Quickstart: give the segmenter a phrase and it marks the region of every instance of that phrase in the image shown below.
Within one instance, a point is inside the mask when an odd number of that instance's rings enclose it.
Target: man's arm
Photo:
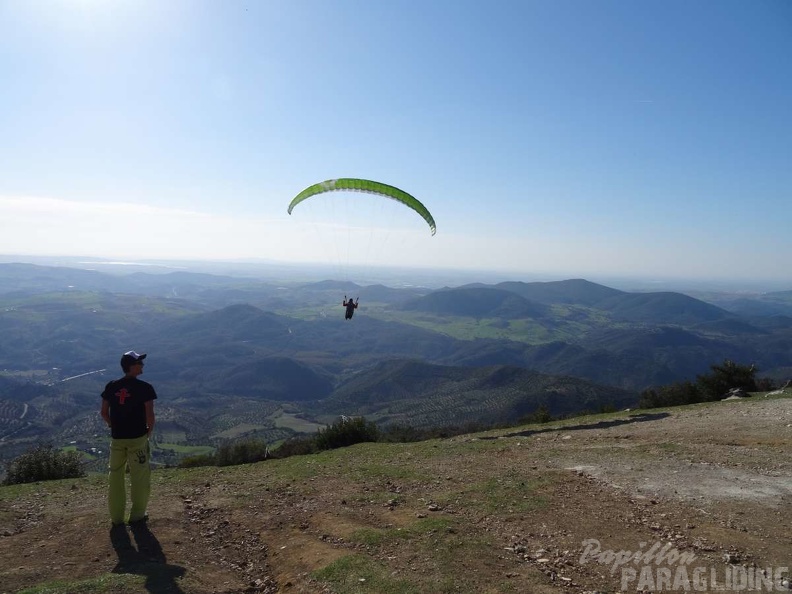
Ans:
[[[146,422],[148,429],[148,436],[150,437],[152,434],[155,422],[154,404],[154,400],[150,400],[145,403]]]
[[[111,421],[109,411],[109,401],[105,399],[102,399],[101,415],[108,427],[111,426]]]

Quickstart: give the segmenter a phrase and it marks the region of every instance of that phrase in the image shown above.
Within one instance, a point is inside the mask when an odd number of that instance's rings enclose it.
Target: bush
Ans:
[[[320,430],[314,439],[316,447],[319,451],[343,447],[364,442],[377,442],[379,435],[379,431],[375,423],[366,421],[364,417],[342,417],[339,421],[328,426],[324,430]]]
[[[755,376],[756,370],[754,366],[739,365],[727,359],[721,365],[711,365],[712,374],[698,376],[697,381],[700,390],[708,401],[721,399],[733,388],[740,388],[748,393],[757,391]]]
[[[703,396],[697,385],[688,381],[684,381],[654,389],[645,390],[641,393],[638,408],[651,408],[684,405],[703,401]]]
[[[315,438],[312,436],[302,436],[288,439],[281,444],[278,448],[271,452],[271,458],[285,458],[296,455],[303,455],[316,453],[317,449],[315,443]]]
[[[82,457],[79,453],[74,451],[66,452],[54,449],[51,444],[42,444],[26,452],[11,462],[7,468],[7,474],[3,484],[9,485],[70,478],[77,478],[85,476]]]
[[[215,454],[198,454],[200,455],[189,456],[182,459],[179,463],[179,467],[186,468],[191,468],[205,466],[212,466],[216,465]]]
[[[697,376],[695,383],[687,381],[645,390],[641,394],[638,408],[649,408],[682,405],[708,401],[721,400],[733,388],[740,388],[747,392],[760,391],[758,386],[770,385],[768,380],[760,380],[760,384],[755,380],[756,369],[754,365],[741,365],[727,359],[721,364],[710,365],[711,373]]]
[[[540,404],[533,412],[519,419],[518,424],[526,424],[547,423],[555,420],[548,408],[545,404]]]
[[[179,466],[183,468],[189,468],[205,466],[226,466],[257,462],[271,457],[267,443],[263,440],[249,439],[236,442],[222,444],[214,454],[203,454],[186,457],[180,461]]]
[[[250,439],[221,445],[214,456],[216,466],[228,466],[261,461],[266,459],[269,455],[268,447],[266,442],[260,440]]]

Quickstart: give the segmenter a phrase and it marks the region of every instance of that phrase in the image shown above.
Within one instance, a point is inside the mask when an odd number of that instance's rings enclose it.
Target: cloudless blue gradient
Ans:
[[[290,199],[308,185],[333,177],[363,177],[398,186],[424,202],[438,223],[436,237],[420,237],[384,257],[381,263],[591,276],[609,274],[688,278],[792,279],[792,67],[792,3],[782,0],[688,2],[681,0],[518,0],[489,3],[464,0],[244,0],[0,0],[0,253],[163,258],[265,259],[321,262],[329,253],[297,216],[285,214]]]

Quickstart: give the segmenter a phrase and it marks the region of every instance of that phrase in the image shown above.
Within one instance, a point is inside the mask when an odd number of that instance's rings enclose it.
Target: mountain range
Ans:
[[[206,444],[251,433],[271,440],[326,423],[340,415],[362,415],[381,424],[396,423],[424,427],[477,422],[510,423],[544,405],[554,416],[634,404],[641,389],[691,379],[725,359],[755,364],[762,375],[780,381],[792,372],[792,292],[760,295],[747,308],[746,297],[706,301],[676,292],[637,293],[622,291],[580,279],[549,282],[510,282],[441,288],[364,286],[342,281],[283,282],[191,272],[108,274],[93,270],[0,263],[0,458],[39,438],[56,441],[104,434],[97,420],[98,398],[104,383],[120,374],[119,355],[130,348],[150,353],[145,378],[157,387],[165,442]],[[360,297],[360,308],[351,321],[343,320],[342,297]]]

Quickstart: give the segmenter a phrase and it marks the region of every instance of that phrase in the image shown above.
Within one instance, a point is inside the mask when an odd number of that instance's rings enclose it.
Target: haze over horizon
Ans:
[[[354,265],[432,268],[591,279],[619,277],[790,283],[792,200],[792,73],[784,59],[792,53],[792,4],[782,1],[693,4],[679,0],[632,3],[541,0],[503,4],[498,11],[473,1],[418,3],[402,0],[380,4],[275,0],[257,3],[58,0],[12,0],[0,3],[0,173],[0,254],[151,260],[324,262],[348,271]],[[335,177],[362,177],[396,185],[422,200],[438,223],[434,238],[413,212],[357,194],[340,195],[286,215],[289,200],[308,185]]]
[[[346,266],[342,268],[335,264],[319,263],[286,262],[257,259],[224,260],[108,259],[86,256],[45,256],[0,254],[0,264],[32,264],[42,266],[69,267],[121,275],[134,273],[157,274],[184,272],[255,279],[266,282],[309,283],[328,281],[351,283],[361,286],[380,285],[395,287],[419,286],[434,289],[479,283],[492,285],[503,282],[553,282],[579,279],[629,292],[653,292],[672,291],[697,296],[705,293],[754,295],[782,291],[792,291],[792,281],[783,280],[759,279],[655,277],[639,275],[609,275],[591,274],[583,276],[549,272],[504,271],[454,268],[379,266]]]

